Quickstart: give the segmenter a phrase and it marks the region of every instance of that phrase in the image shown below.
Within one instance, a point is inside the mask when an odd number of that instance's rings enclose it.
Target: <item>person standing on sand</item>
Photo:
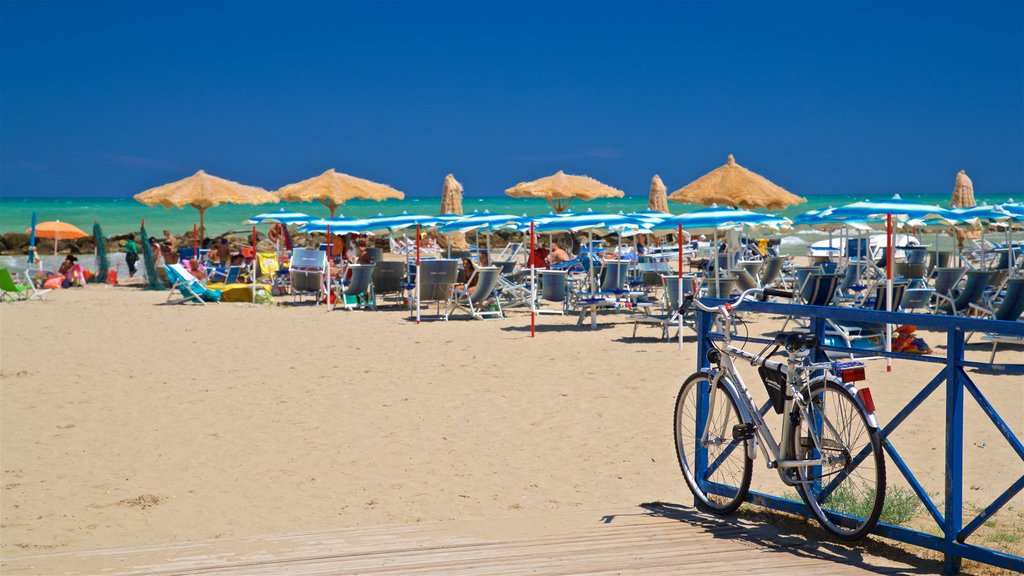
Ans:
[[[136,268],[136,264],[139,258],[138,247],[134,240],[134,236],[130,234],[125,243],[125,253],[126,251],[125,261],[127,265],[129,274],[129,278],[133,277],[137,270]]]

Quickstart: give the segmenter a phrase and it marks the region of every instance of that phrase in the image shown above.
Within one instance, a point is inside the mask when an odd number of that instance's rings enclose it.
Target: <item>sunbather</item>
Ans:
[[[354,259],[354,263],[359,264],[372,264],[372,257],[368,251],[367,242],[365,238],[358,238],[355,243],[355,247],[356,253]]]
[[[547,260],[549,264],[555,265],[567,262],[571,260],[569,255],[561,246],[558,241],[553,241],[551,245],[551,250],[548,256]]]
[[[83,268],[77,262],[77,258],[73,255],[69,254],[59,268],[58,273],[64,277],[63,284],[64,287],[75,286],[84,286],[86,282]]]

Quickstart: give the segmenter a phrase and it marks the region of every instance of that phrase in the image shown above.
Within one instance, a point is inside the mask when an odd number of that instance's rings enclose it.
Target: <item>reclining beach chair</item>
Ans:
[[[927,307],[929,302],[934,294],[935,290],[931,288],[908,288],[900,305],[900,309],[904,311],[911,311]]]
[[[760,286],[769,287],[778,281],[783,269],[783,266],[787,259],[783,256],[769,256],[764,260],[760,270],[759,276]]]
[[[1014,278],[1007,281],[1003,298],[997,307],[983,312],[992,319],[1012,322],[1019,321],[1024,310],[1024,278]],[[994,363],[997,347],[1001,343],[1024,345],[1024,338],[992,333],[983,335],[983,339],[993,342],[989,364]],[[969,339],[971,335],[966,338]]]
[[[213,270],[208,277],[209,282],[213,282],[227,284],[237,283],[239,278],[242,267],[240,264],[235,266],[231,266],[226,270],[219,268]]]
[[[838,346],[871,352],[883,351],[886,329],[884,324],[843,321],[841,322],[826,318],[824,345]],[[879,284],[876,288],[874,298],[865,309],[884,311],[887,306],[887,287],[883,284]],[[908,286],[907,282],[893,282],[893,302],[898,303],[902,302]],[[828,351],[829,358],[834,358],[847,356],[852,358],[857,354],[853,352],[844,352]],[[898,305],[892,309],[898,312]]]
[[[406,266],[405,262],[393,261],[381,261],[376,263],[373,270],[372,279],[374,291],[374,295],[401,294],[405,288],[404,284],[406,277]]]
[[[496,298],[496,290],[501,273],[501,269],[495,266],[475,268],[464,288],[456,288],[453,293],[453,297],[448,312],[449,314],[457,308],[467,311],[472,318],[483,319],[490,317],[503,318],[500,299]],[[497,309],[491,310],[485,308],[487,302],[492,299]],[[475,285],[471,286],[475,279]]]
[[[638,326],[642,324],[660,328],[662,332],[661,339],[668,339],[670,330],[673,325],[677,325],[679,320],[678,311],[682,303],[680,295],[693,294],[697,276],[692,274],[684,275],[682,281],[682,292],[680,292],[679,275],[667,275],[660,276],[664,287],[662,302],[662,309],[659,313],[652,311],[650,306],[641,306],[633,316],[634,324],[633,335],[635,339]],[[695,330],[695,312],[691,312],[683,321],[684,325]]]
[[[744,291],[750,289],[759,287],[756,279],[745,268],[739,268],[734,270],[730,270],[729,273],[736,278],[735,286],[738,291]]]
[[[511,242],[506,245],[492,261],[510,261],[514,262],[520,251],[523,246],[523,242]]]
[[[293,296],[293,302],[297,301],[303,294],[313,294],[315,298],[315,305],[318,305],[322,295],[326,293],[327,258],[326,251],[300,248],[293,249],[289,269],[290,289]]]
[[[838,275],[834,274],[812,273],[807,277],[799,291],[796,292],[803,304],[818,306],[831,306],[836,297],[836,287],[838,283]],[[781,330],[784,331],[793,317],[789,315],[786,319]],[[805,323],[795,319],[798,325],[806,327]]]
[[[208,289],[181,264],[170,264],[164,266],[167,277],[172,284],[166,303],[170,304],[189,303],[198,303],[205,306],[207,302],[219,302],[221,298],[221,291]]]
[[[729,298],[733,292],[737,280],[735,275],[730,274],[720,276],[717,281],[714,276],[710,276],[704,279],[703,285],[705,290],[705,297],[712,298]]]
[[[536,271],[539,285],[535,310],[538,314],[557,314],[562,315],[566,314],[570,306],[570,293],[568,281],[568,272],[561,270],[552,270],[544,269]],[[559,305],[559,309],[540,308],[539,305],[543,302],[553,302]]]
[[[953,300],[938,303],[935,310],[936,313],[958,315],[967,314],[973,305],[981,304],[988,285],[988,281],[994,272],[990,270],[968,270],[965,274],[964,286]]]
[[[12,301],[25,300],[29,300],[33,298],[44,300],[44,295],[52,290],[49,289],[41,290],[36,289],[27,271],[26,274],[27,284],[22,285],[17,283],[7,268],[0,268],[0,301],[7,299]]]
[[[436,313],[439,317],[443,308],[443,319],[448,320],[448,306],[451,299],[459,268],[459,260],[453,259],[426,259],[420,261],[419,269],[416,274],[414,290],[412,291],[411,298],[418,308],[424,303],[434,302],[437,306]]]
[[[368,306],[376,311],[376,300],[374,291],[373,274],[376,264],[349,264],[341,277],[349,276],[348,280],[342,283],[333,308],[340,302],[341,306],[350,311],[359,306]]]
[[[933,297],[935,301],[932,308],[937,308],[941,305],[949,308],[953,308],[953,302],[956,295],[955,291],[960,281],[966,273],[966,268],[960,267],[940,267],[933,270],[934,282],[933,286],[934,290]]]

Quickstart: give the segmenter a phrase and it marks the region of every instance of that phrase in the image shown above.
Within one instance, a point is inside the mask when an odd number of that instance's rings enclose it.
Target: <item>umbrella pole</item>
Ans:
[[[420,226],[418,222],[416,225],[416,250],[415,263],[417,274],[415,286],[416,296],[416,323],[419,324],[421,320],[420,303],[420,287],[422,283],[421,272],[419,269],[420,263]]]
[[[716,298],[721,298],[719,278],[720,276],[719,265],[720,261],[718,253],[717,232],[717,227],[714,233],[712,256],[712,260],[714,264],[715,295]]]
[[[531,299],[530,303],[531,311],[531,338],[535,337],[536,323],[536,287],[535,250],[535,235],[534,224],[531,220],[530,227],[530,260],[531,282]]]
[[[887,241],[886,264],[886,311],[893,312],[893,278],[892,274],[893,262],[893,238],[892,213],[887,214]],[[892,324],[886,323],[885,348],[887,353],[892,353]],[[892,358],[887,355],[886,362],[887,371],[892,372]]]
[[[594,281],[594,257],[593,234],[592,229],[588,231],[588,247],[587,256],[590,262],[589,268],[590,300],[594,299],[595,286]],[[596,307],[592,309],[591,318],[591,328],[596,330],[597,324],[596,318],[597,312]]]
[[[668,302],[672,307],[681,306],[684,295],[683,290],[683,246],[682,225],[680,222],[677,232],[678,252],[677,256],[678,266],[678,302]],[[679,349],[683,350],[683,323],[684,321],[678,307],[673,311],[678,317],[679,326],[678,331],[678,341]]]
[[[252,303],[255,304],[256,296],[256,287],[258,279],[257,276],[257,264],[258,258],[256,250],[257,242],[257,232],[255,224],[252,229],[252,243],[253,251],[252,274],[251,278],[252,280]]]
[[[331,268],[332,262],[332,246],[330,225],[328,225],[326,229],[327,272],[324,280],[325,306],[329,312],[330,309]]]

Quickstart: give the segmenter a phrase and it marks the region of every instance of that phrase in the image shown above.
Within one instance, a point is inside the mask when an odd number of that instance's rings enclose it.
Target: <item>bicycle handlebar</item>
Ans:
[[[679,314],[686,314],[690,306],[694,305],[699,309],[705,312],[719,313],[728,314],[729,311],[737,309],[742,305],[742,302],[753,299],[751,297],[761,296],[763,302],[767,297],[772,296],[787,298],[794,298],[794,292],[778,290],[767,288],[752,288],[745,291],[737,298],[732,302],[718,306],[707,306],[694,298],[693,294],[687,294],[684,299],[679,309]]]

